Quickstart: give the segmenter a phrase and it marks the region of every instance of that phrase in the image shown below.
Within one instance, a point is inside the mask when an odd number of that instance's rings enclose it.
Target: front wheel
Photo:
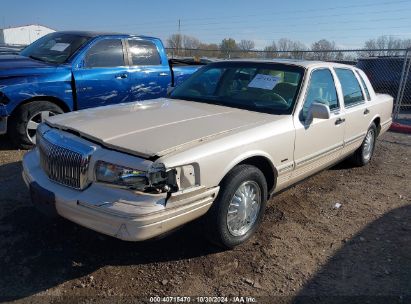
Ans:
[[[267,199],[267,184],[263,173],[256,167],[249,165],[239,165],[229,172],[220,185],[220,191],[216,200],[206,216],[206,227],[208,236],[213,243],[225,248],[232,248],[248,240],[257,229],[261,222],[265,208]]]
[[[12,116],[10,121],[8,133],[11,140],[17,147],[25,149],[31,148],[35,143],[37,126],[41,123],[45,121],[48,117],[63,113],[63,110],[55,104],[47,101],[35,101],[21,105]]]
[[[360,166],[364,166],[369,163],[373,155],[375,148],[375,144],[377,136],[377,131],[376,124],[372,123],[366,134],[366,135],[361,146],[356,150],[351,159],[355,165]]]

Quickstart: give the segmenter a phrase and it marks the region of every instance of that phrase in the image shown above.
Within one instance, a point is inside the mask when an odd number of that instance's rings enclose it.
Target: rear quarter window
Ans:
[[[368,101],[372,100],[371,99],[369,91],[367,86],[361,74],[357,71],[356,72],[360,80],[366,94],[367,100]]]

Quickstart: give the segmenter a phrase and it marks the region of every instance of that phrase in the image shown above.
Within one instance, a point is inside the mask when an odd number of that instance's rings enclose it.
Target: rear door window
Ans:
[[[365,100],[362,91],[361,87],[359,83],[352,70],[348,69],[340,68],[336,68],[335,71],[340,82],[342,88],[344,99],[344,103],[346,107],[352,106],[360,103]]]
[[[161,59],[158,51],[156,46],[153,42],[144,40],[137,40],[129,39],[128,41],[129,47],[129,51],[131,59],[131,65],[137,66],[140,65],[144,66],[145,65],[161,65]]]

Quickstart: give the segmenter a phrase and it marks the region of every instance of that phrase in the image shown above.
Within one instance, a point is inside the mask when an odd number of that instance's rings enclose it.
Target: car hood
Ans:
[[[24,56],[18,55],[0,55],[0,70],[8,69],[27,68],[34,68],[41,67],[39,68],[48,67],[53,67],[53,65],[43,62],[35,60],[32,59]]]
[[[162,99],[107,106],[79,111],[51,117],[46,121],[50,126],[64,130],[74,131],[81,136],[102,144],[106,147],[144,157],[162,156],[172,152],[199,144],[204,141],[253,125],[262,124],[267,119],[273,120],[273,115],[266,114],[203,103],[162,98]]]
[[[47,70],[52,69],[52,70],[56,69],[56,66],[32,59],[24,56],[16,55],[0,55],[0,79],[5,77],[14,76],[22,76],[32,74],[38,72],[44,73]]]

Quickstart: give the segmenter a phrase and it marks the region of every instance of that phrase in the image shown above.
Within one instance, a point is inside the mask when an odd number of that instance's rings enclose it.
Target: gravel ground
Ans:
[[[124,301],[129,302],[149,301],[149,296],[221,296],[225,297],[244,296],[257,297],[258,302],[315,302],[319,301],[349,303],[357,302],[411,303],[411,135],[388,133],[379,139],[372,163],[364,168],[353,168],[344,163],[323,172],[278,195],[270,202],[261,228],[251,241],[231,251],[223,251],[207,243],[201,235],[199,224],[192,223],[164,239],[139,243],[123,242],[85,229],[63,219],[47,220],[30,206],[28,192],[21,177],[21,161],[24,151],[14,151],[3,137],[0,142],[0,300],[26,302],[63,301],[102,302]],[[342,204],[338,209],[336,203]]]

